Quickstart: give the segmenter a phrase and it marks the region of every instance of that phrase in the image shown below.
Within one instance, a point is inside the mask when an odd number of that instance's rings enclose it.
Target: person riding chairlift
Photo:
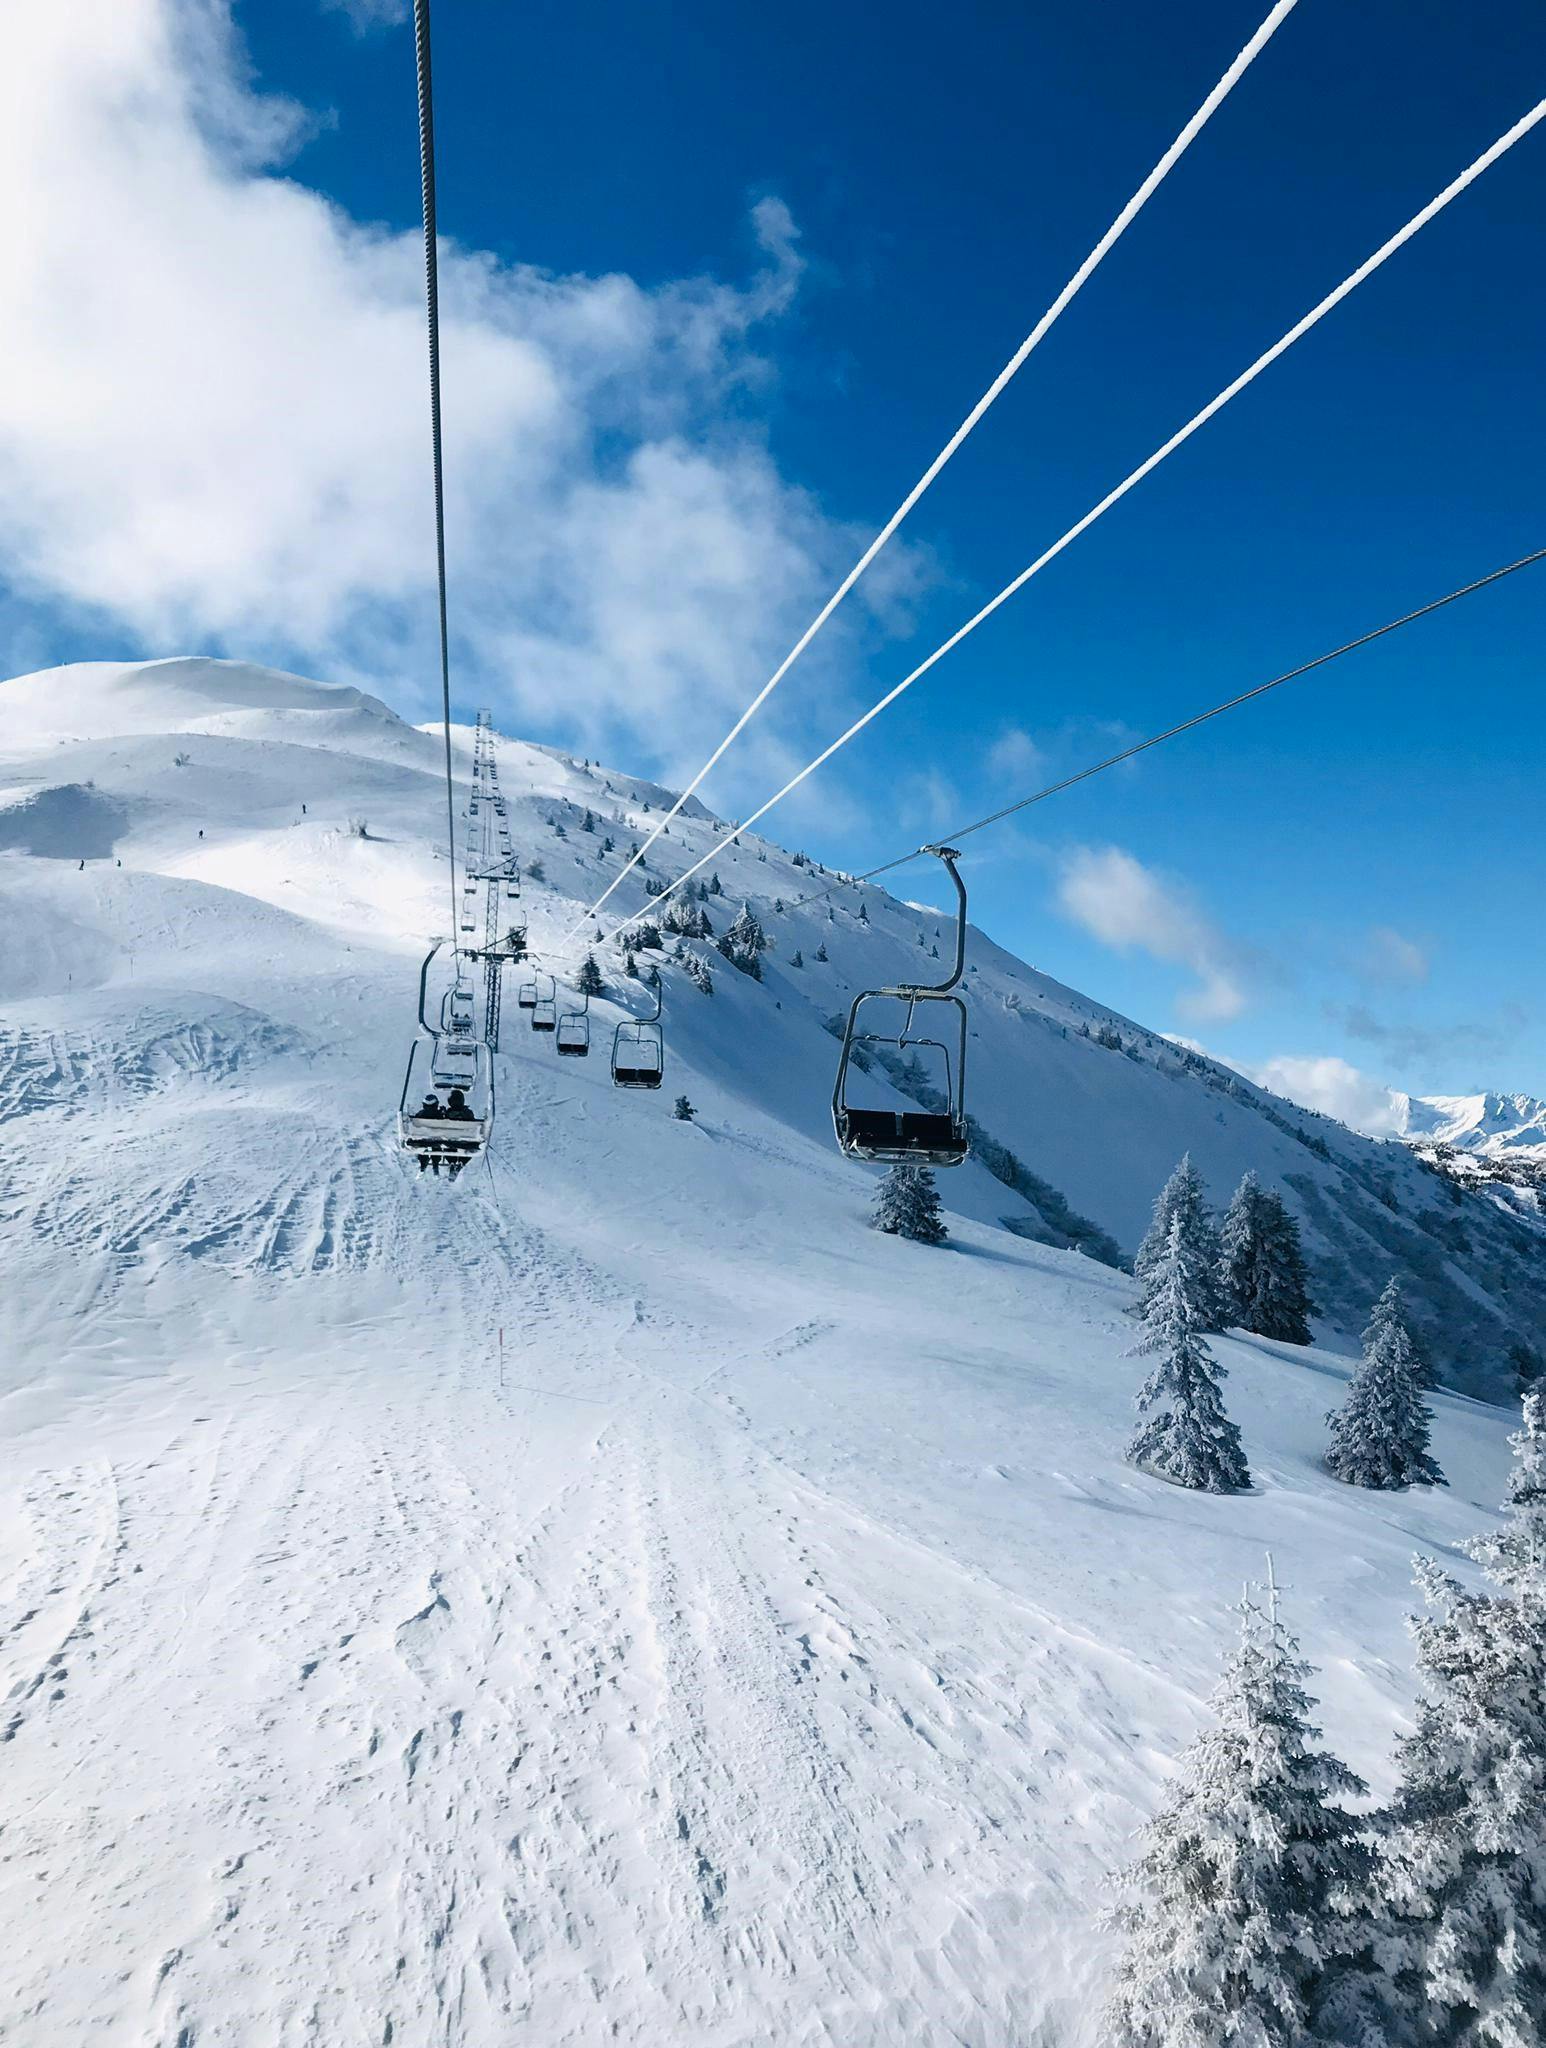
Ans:
[[[443,1119],[447,1112],[433,1092],[427,1094],[416,1115],[422,1119]]]
[[[443,1113],[447,1119],[474,1121],[474,1113],[467,1103],[463,1089],[453,1088],[450,1092],[447,1107]]]

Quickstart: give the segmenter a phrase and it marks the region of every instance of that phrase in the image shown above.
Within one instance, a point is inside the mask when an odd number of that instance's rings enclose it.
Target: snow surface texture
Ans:
[[[507,998],[492,1156],[451,1185],[414,1172],[392,1130],[425,936],[446,927],[436,740],[366,696],[223,662],[78,667],[0,687],[0,1219],[5,1261],[0,1539],[0,2023],[18,2048],[422,2044],[958,2044],[1093,2048],[1113,1954],[1098,1891],[1204,1718],[1240,1586],[1272,1547],[1335,1748],[1380,1790],[1411,1700],[1409,1557],[1489,1528],[1508,1464],[1505,1413],[1438,1394],[1434,1444],[1451,1489],[1373,1495],[1332,1481],[1319,1462],[1350,1359],[1256,1340],[1214,1340],[1254,1483],[1235,1499],[1186,1494],[1123,1464],[1138,1379],[1130,1279],[1064,1244],[1106,1232],[1131,1253],[1159,1185],[1188,1146],[1217,1200],[1253,1165],[1301,1215],[1329,1330],[1354,1328],[1397,1263],[1445,1367],[1466,1335],[1478,1387],[1510,1327],[1541,1320],[1534,1221],[1443,1183],[1415,1157],[1296,1110],[970,939],[973,1114],[1040,1179],[1011,1189],[977,1163],[940,1177],[951,1241],[929,1249],[869,1229],[874,1177],[840,1159],[827,1122],[835,1014],[857,985],[915,973],[943,920],[871,891],[779,917],[814,878],[765,841],[720,842],[717,931],[747,894],[773,942],[758,985],[711,953],[712,998],[666,966],[667,1085],[655,1096],[613,1091],[603,1057],[559,1063]],[[499,760],[517,850],[548,874],[524,896],[539,957],[566,927],[666,792],[509,741]],[[672,873],[716,833],[693,804],[650,865]],[[598,1053],[622,1009],[594,1003]]]

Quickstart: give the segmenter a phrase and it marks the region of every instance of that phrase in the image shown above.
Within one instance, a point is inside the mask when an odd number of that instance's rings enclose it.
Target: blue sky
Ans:
[[[435,17],[442,226],[465,254],[448,275],[447,408],[465,407],[450,537],[466,704],[491,699],[524,731],[672,773],[693,767],[1016,344],[1256,24],[1265,4],[1052,6],[510,7],[442,0]],[[862,868],[1543,542],[1546,128],[1539,130],[767,825],[835,861]],[[971,843],[976,919],[1049,972],[1245,1064],[1330,1060],[1413,1090],[1546,1089],[1540,946],[1543,568]],[[1,612],[21,667],[78,656],[208,647],[382,679],[400,702],[421,688],[422,527],[412,494],[417,426],[399,245],[349,223],[411,233],[418,217],[410,37],[391,7],[242,0],[224,37],[216,10],[125,0],[101,63],[171,86],[157,141],[185,122],[209,193],[184,217],[188,174],[138,208],[133,235],[206,252],[196,271],[168,267],[162,315],[189,298],[208,332],[165,401],[201,458],[218,445],[184,567],[144,556],[146,534],[179,529],[135,500],[159,456],[111,426],[113,527],[85,447],[64,428],[45,471],[54,527],[20,536]],[[1532,1],[1303,0],[1246,80],[910,522],[888,575],[780,692],[777,716],[708,795],[744,811],[1023,565],[1546,91],[1546,20]],[[124,105],[83,88],[60,44],[41,53],[62,109],[122,185]],[[297,186],[330,200],[350,249],[269,323],[253,279],[305,273],[322,227],[287,197]],[[150,313],[111,334],[119,404],[149,415],[165,330]],[[1359,1083],[1329,1066],[1277,1070],[1320,1100],[1357,1111]],[[331,388],[293,453],[260,422]],[[65,221],[111,235],[84,173]],[[299,503],[306,458],[339,439]],[[82,300],[44,273],[35,302]]]

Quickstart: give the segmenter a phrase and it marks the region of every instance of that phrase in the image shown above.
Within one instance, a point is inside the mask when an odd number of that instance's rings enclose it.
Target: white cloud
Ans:
[[[1375,979],[1385,981],[1422,982],[1428,977],[1429,959],[1423,946],[1389,926],[1375,926],[1368,935],[1363,965],[1365,972]]]
[[[1177,1006],[1184,1014],[1201,1021],[1224,1021],[1239,1014],[1246,1000],[1227,940],[1192,903],[1184,888],[1149,869],[1120,847],[1085,848],[1065,856],[1059,878],[1058,901],[1065,912],[1101,942],[1123,950],[1136,948],[1159,960],[1186,965],[1197,977],[1197,987],[1181,997]]]
[[[324,7],[330,11],[343,13],[349,18],[357,33],[363,35],[376,28],[392,25],[408,19],[411,14],[411,0],[323,0]]]
[[[427,707],[435,658],[420,238],[362,224],[271,166],[305,131],[301,110],[254,94],[226,0],[75,0],[17,15],[0,87],[5,292],[0,295],[0,542],[12,587],[44,608],[80,608],[120,627],[140,651],[224,650],[336,676],[368,677],[410,706]],[[446,243],[442,250],[448,543],[460,697],[557,720],[592,753],[618,741],[667,770],[718,737],[846,566],[855,543],[780,476],[754,426],[755,397],[770,377],[755,332],[789,306],[802,273],[797,230],[784,204],[766,197],[751,214],[761,267],[744,287],[698,278],[646,290],[627,276],[559,277]],[[903,598],[913,567],[904,553],[869,580],[848,632]],[[363,0],[355,19],[393,13]]]
[[[1407,1098],[1338,1057],[1280,1055],[1245,1071],[1260,1085],[1306,1107],[1320,1111],[1370,1136],[1399,1136],[1406,1126]]]
[[[1027,778],[1042,774],[1046,760],[1044,750],[1026,731],[1017,727],[1008,727],[999,734],[987,752],[986,765],[994,777]]]

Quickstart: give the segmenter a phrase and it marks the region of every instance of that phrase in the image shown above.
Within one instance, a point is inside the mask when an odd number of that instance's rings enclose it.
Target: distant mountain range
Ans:
[[[1546,1102],[1529,1095],[1487,1092],[1472,1095],[1415,1097],[1397,1093],[1394,1099],[1400,1136],[1420,1148],[1443,1146],[1491,1158],[1524,1155],[1546,1160]]]

